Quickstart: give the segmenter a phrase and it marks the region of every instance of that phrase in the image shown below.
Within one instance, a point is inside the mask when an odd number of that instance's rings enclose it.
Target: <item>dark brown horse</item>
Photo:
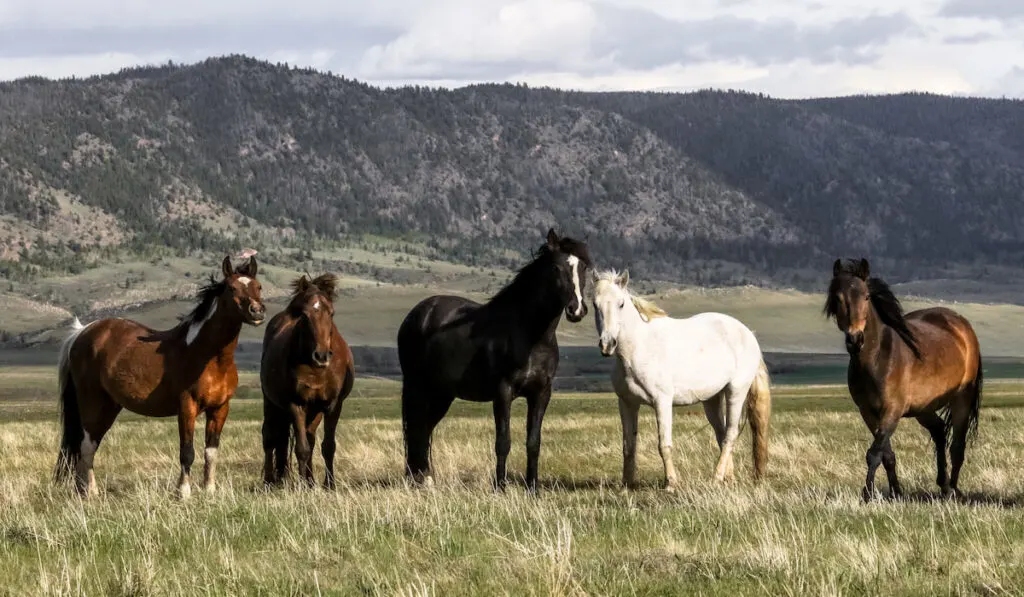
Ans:
[[[308,484],[313,484],[312,457],[316,431],[323,418],[325,423],[322,451],[326,469],[324,483],[327,488],[335,488],[334,461],[336,445],[336,431],[344,400],[351,392],[354,380],[354,363],[352,353],[333,322],[336,278],[329,273],[311,280],[305,275],[293,282],[293,295],[286,309],[272,318],[265,332],[261,369],[261,382],[264,399],[263,445],[265,453],[264,480],[267,484],[280,483],[287,473],[289,434],[294,431],[296,459],[301,476]]]
[[[195,457],[193,444],[195,421],[200,412],[206,413],[205,487],[212,491],[215,486],[215,464],[221,434],[238,381],[234,355],[242,324],[260,325],[266,312],[261,300],[255,256],[234,270],[228,256],[222,263],[223,280],[212,279],[198,294],[199,304],[172,329],[159,332],[131,320],[116,318],[97,320],[85,326],[78,325],[61,349],[59,376],[62,436],[55,478],[65,480],[76,468],[76,487],[83,495],[97,492],[93,471],[94,453],[122,408],[148,417],[178,417],[181,471],[178,486],[180,496],[186,498],[191,494],[190,471]]]
[[[884,466],[888,479],[890,497],[900,498],[901,492],[896,472],[896,458],[889,441],[901,418],[912,417],[928,430],[935,444],[937,465],[937,483],[945,496],[958,493],[958,483],[969,433],[976,434],[983,380],[981,356],[977,336],[966,319],[948,308],[929,308],[904,314],[899,301],[882,279],[869,277],[869,265],[866,259],[845,261],[836,260],[824,310],[827,316],[834,318],[840,331],[844,332],[846,347],[849,354],[848,385],[851,395],[874,438],[866,456],[867,474],[863,495],[866,501],[874,498],[874,477],[879,464]],[[947,477],[946,445],[949,444],[952,463],[951,475]]]

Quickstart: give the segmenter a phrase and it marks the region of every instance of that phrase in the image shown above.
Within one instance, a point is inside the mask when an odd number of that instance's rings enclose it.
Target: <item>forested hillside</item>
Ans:
[[[0,84],[0,274],[11,275],[41,265],[51,270],[81,265],[114,253],[163,246],[182,252],[350,240],[368,234],[400,238],[453,261],[513,265],[551,224],[571,234],[586,235],[603,264],[632,267],[644,275],[704,283],[770,282],[799,285],[812,279],[838,255],[864,254],[887,263],[895,276],[910,277],[954,263],[1019,266],[1024,260],[1024,102],[915,95],[783,101],[737,92],[585,94],[494,84],[447,91],[418,88],[384,90],[325,74],[232,56],[195,65],[142,68],[85,80],[24,80]]]

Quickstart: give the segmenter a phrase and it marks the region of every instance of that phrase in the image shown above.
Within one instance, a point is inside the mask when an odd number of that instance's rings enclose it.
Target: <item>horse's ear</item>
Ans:
[[[554,228],[550,228],[547,234],[547,246],[552,250],[558,249],[560,243],[560,239]]]
[[[226,256],[222,263],[222,272],[225,279],[230,277],[234,274],[233,267],[231,261],[230,256]]]
[[[628,269],[622,272],[616,279],[617,285],[624,289],[627,287],[629,280],[629,273]]]
[[[833,266],[833,276],[836,277],[841,273],[842,263],[841,264],[841,259],[836,259]]]
[[[250,277],[256,277],[258,269],[258,266],[256,261],[256,257],[254,255],[250,257],[248,262],[243,265],[238,267],[237,272],[238,274]]]
[[[857,266],[857,276],[865,281],[869,278],[870,272],[868,260],[863,257],[859,262]]]

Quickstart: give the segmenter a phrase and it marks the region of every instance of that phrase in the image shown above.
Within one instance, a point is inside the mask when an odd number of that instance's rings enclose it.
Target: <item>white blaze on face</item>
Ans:
[[[320,306],[320,302],[319,299],[314,303],[313,308],[315,310],[319,310]]]
[[[577,301],[577,307],[574,314],[577,316],[581,315],[583,310],[583,299],[581,290],[579,273],[578,269],[579,263],[579,258],[574,255],[569,255],[567,261],[571,268],[573,285],[575,294]]]
[[[252,279],[248,277],[243,276],[238,278],[238,280],[243,286],[247,286],[251,283]]]
[[[217,307],[217,303],[213,302],[210,307],[208,312],[204,318],[200,321],[191,323],[188,329],[186,337],[186,345],[190,345],[198,336],[204,323],[210,320],[213,316]]]

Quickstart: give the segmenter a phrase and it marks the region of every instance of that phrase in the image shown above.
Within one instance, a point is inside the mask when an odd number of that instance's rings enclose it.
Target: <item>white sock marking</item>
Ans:
[[[569,255],[567,259],[568,264],[571,266],[574,289],[577,301],[577,307],[574,314],[578,316],[582,314],[583,308],[583,298],[581,292],[579,274],[578,272],[579,258],[574,255]]]
[[[194,322],[189,326],[186,337],[186,345],[190,345],[198,336],[203,325],[213,317],[217,307],[217,302],[212,303],[206,316],[200,322]]]

